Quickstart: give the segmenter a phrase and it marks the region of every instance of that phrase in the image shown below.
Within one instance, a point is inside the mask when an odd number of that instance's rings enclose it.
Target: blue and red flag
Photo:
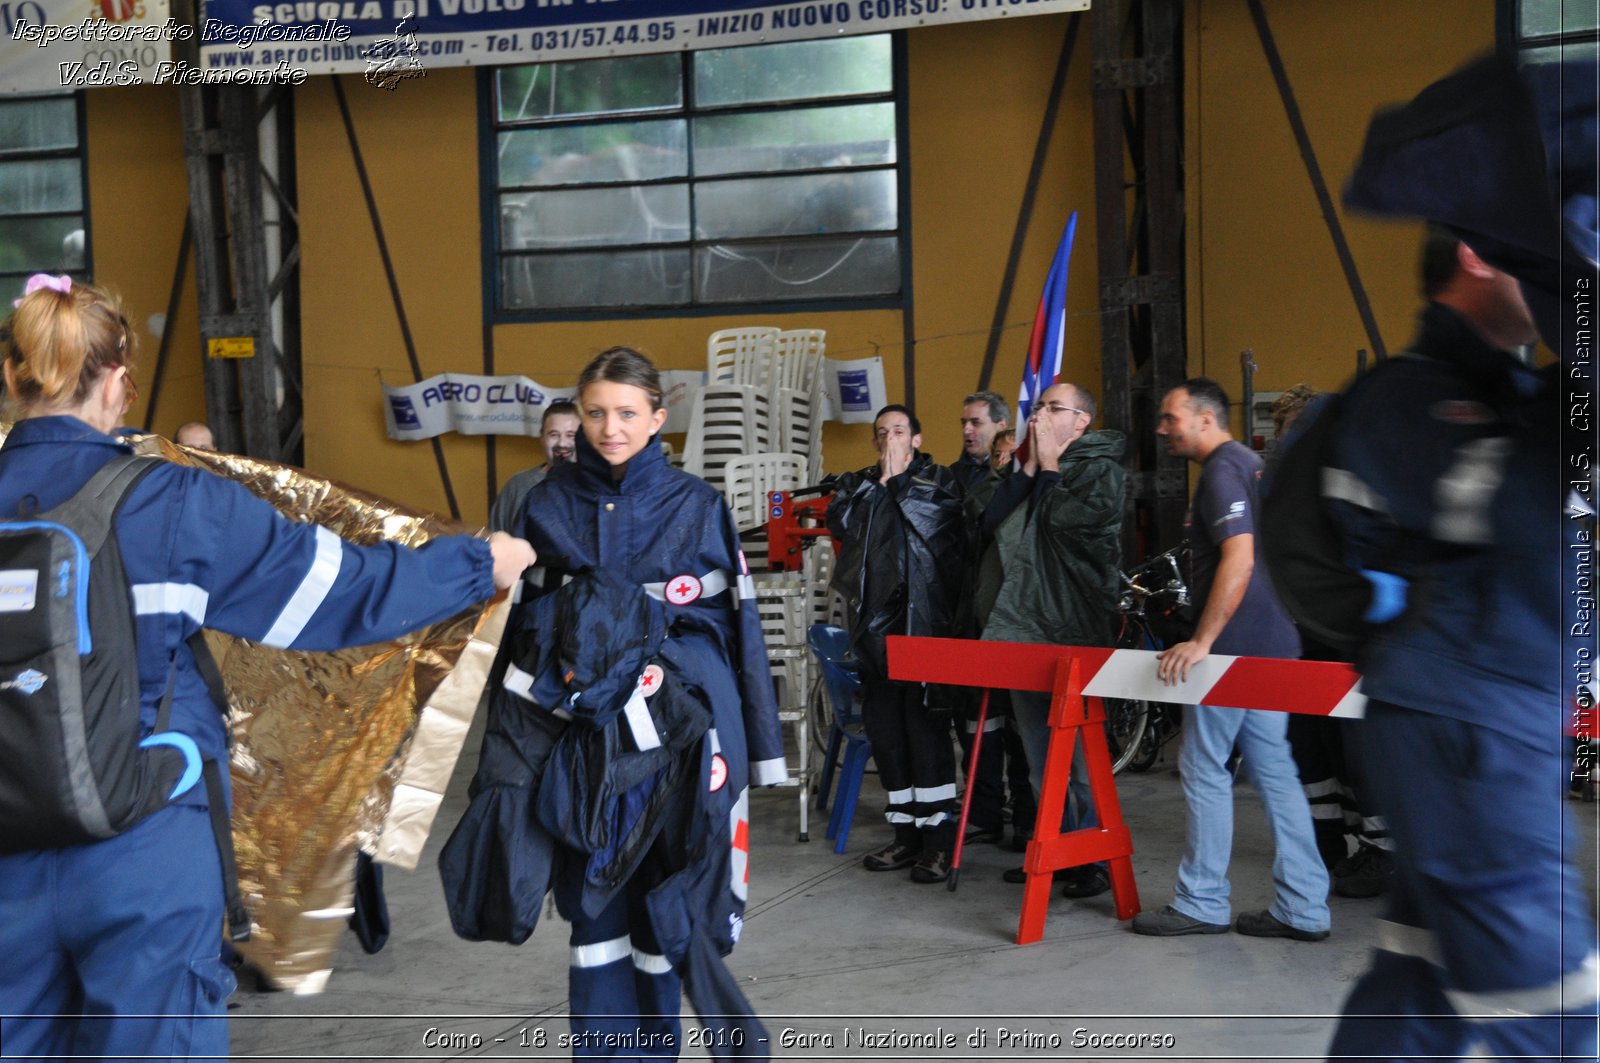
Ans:
[[[1031,333],[1017,404],[1017,438],[1020,460],[1025,460],[1024,444],[1030,412],[1044,391],[1057,382],[1062,364],[1066,317],[1066,297],[1070,257],[1077,223],[1077,213],[1072,211],[1057,247],[1043,290]]]

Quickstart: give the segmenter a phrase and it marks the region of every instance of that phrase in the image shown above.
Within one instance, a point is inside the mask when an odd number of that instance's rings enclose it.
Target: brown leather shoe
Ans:
[[[863,859],[863,865],[867,870],[877,872],[895,871],[909,867],[918,860],[921,850],[898,842],[893,842],[879,850],[868,854]]]

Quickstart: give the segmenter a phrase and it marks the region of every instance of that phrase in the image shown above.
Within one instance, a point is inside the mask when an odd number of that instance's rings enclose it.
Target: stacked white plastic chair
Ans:
[[[707,339],[707,384],[694,399],[682,466],[722,490],[742,534],[761,530],[769,518],[770,492],[791,490],[817,482],[822,472],[820,411],[825,332],[817,329],[781,330],[763,325],[717,331]],[[806,645],[807,628],[817,607],[812,563],[802,572],[754,574],[756,600],[775,680],[781,719],[795,727],[797,762],[788,782],[801,789],[800,837],[807,837],[811,747],[808,705],[811,696],[813,663]]]

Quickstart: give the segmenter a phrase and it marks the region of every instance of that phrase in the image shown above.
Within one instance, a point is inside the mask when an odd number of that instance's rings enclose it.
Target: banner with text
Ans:
[[[521,375],[491,376],[448,373],[440,374],[413,385],[394,387],[383,385],[385,421],[389,438],[399,440],[423,440],[451,431],[466,435],[497,434],[539,436],[545,407],[557,399],[574,397],[575,388],[549,388]],[[704,383],[704,371],[663,370],[660,374],[668,416],[663,433],[682,433],[688,430],[694,395]]]
[[[169,18],[169,0],[21,0],[0,4],[0,94],[56,92],[109,85],[154,82],[171,59],[173,41],[194,38],[196,31]],[[30,144],[18,146],[58,147],[56,143]],[[45,128],[62,128],[58,123],[45,123]]]
[[[406,441],[423,440],[449,432],[470,435],[497,434],[539,436],[544,409],[555,399],[574,397],[575,388],[550,388],[521,375],[492,376],[445,373],[408,386],[382,386],[388,438]],[[824,360],[824,418],[846,423],[871,423],[874,413],[888,402],[881,357],[850,361]],[[705,385],[705,372],[697,370],[663,370],[660,375],[668,418],[662,430],[664,434],[683,434],[689,430],[695,394]]]
[[[259,0],[205,0],[200,65],[218,79],[233,70],[241,81],[249,71],[365,72],[369,81],[391,88],[405,78],[425,75],[427,68],[524,63],[733,46],[868,33],[999,18],[1082,11],[1090,0],[816,0],[782,3],[765,0],[335,0],[300,0],[276,3]]]

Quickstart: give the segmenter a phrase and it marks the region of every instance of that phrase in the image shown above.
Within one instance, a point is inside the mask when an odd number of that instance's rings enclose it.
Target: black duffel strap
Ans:
[[[216,761],[208,758],[203,763],[203,775],[207,791],[209,811],[222,868],[229,939],[234,942],[249,941],[251,934],[251,920],[240,891],[228,808],[222,785],[220,770]]]

